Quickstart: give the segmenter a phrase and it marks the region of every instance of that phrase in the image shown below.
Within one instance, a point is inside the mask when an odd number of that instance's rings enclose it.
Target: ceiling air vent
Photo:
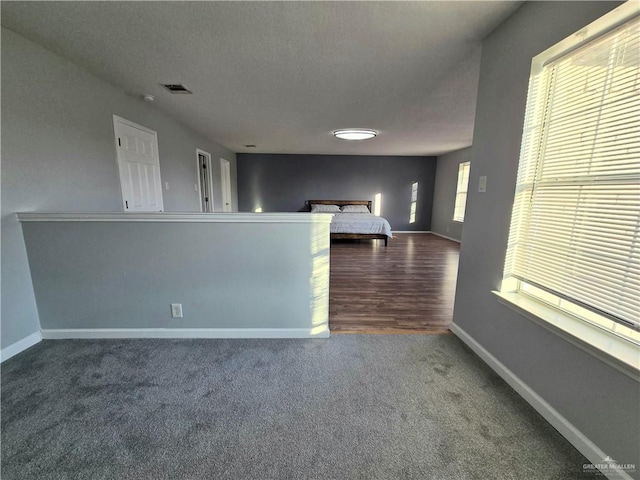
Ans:
[[[177,84],[161,84],[169,91],[174,94],[191,94],[193,93],[184,86],[185,85]]]

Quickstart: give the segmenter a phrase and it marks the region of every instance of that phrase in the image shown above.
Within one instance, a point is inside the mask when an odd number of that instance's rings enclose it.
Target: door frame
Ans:
[[[213,176],[212,161],[212,155],[206,151],[196,148],[196,169],[198,181],[197,182],[197,188],[200,207],[200,212],[207,213],[210,213],[203,210],[202,193],[200,171],[200,155],[206,156],[206,163],[210,173],[209,178],[209,185],[211,212],[215,212],[215,204],[213,192],[214,192],[213,186],[214,186]]]

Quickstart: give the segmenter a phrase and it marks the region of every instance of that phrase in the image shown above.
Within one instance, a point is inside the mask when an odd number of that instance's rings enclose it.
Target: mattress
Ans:
[[[368,213],[347,213],[342,212],[335,213],[330,228],[331,233],[367,234],[382,234],[392,238],[391,228],[389,222],[384,218]]]

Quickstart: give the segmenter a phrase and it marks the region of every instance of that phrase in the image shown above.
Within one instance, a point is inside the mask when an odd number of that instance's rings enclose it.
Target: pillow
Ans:
[[[346,205],[341,208],[342,213],[371,213],[366,205]]]
[[[312,204],[311,213],[336,213],[340,212],[340,208],[336,205],[313,204]]]

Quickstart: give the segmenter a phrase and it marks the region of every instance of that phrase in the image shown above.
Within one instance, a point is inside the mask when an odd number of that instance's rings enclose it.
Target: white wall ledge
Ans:
[[[15,214],[20,222],[130,222],[183,223],[314,223],[330,224],[334,214],[322,213],[308,213],[304,212],[290,213],[201,213],[194,212],[186,213],[122,213],[118,212],[108,213],[52,213],[24,212]]]

